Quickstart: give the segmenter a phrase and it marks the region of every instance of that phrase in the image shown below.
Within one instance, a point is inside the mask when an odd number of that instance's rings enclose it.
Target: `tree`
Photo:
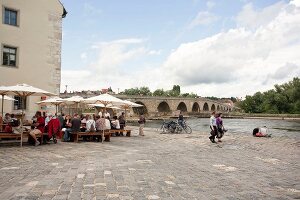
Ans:
[[[152,94],[149,88],[147,87],[140,87],[139,91],[140,95],[147,96],[152,96]]]
[[[153,92],[153,96],[166,96],[166,95],[163,89],[158,89]]]
[[[274,85],[274,89],[267,91],[263,93],[258,92],[251,96],[246,96],[245,100],[240,103],[240,107],[247,112],[260,113],[300,113],[300,79],[297,77],[291,81],[287,83],[280,85]]]
[[[179,96],[181,92],[180,87],[179,85],[173,85],[173,89],[172,90],[175,96]]]

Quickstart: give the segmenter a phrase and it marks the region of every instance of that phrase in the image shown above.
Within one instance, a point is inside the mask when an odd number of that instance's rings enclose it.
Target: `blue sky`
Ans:
[[[285,36],[286,32],[296,34],[299,20],[299,0],[292,1],[258,0],[254,1],[240,0],[211,0],[207,1],[197,0],[121,0],[112,0],[108,1],[100,0],[85,0],[81,1],[61,0],[68,12],[67,16],[63,21],[62,70],[62,91],[67,84],[70,90],[95,90],[110,87],[115,91],[133,87],[148,86],[152,91],[161,87],[166,90],[171,89],[174,84],[180,84],[183,92],[192,92],[202,96],[244,96],[259,90],[271,89],[273,84],[286,81],[300,74],[299,69],[300,63],[292,51],[299,48],[299,41],[297,37],[293,40],[287,39],[276,44],[270,44],[272,39],[276,40]],[[290,68],[294,69],[283,77],[280,72]],[[294,23],[294,28],[283,29],[287,24]],[[256,72],[260,67],[262,76],[258,79]],[[284,52],[290,52],[285,56],[278,59],[278,55]],[[262,41],[262,37],[270,38]],[[254,81],[256,85],[248,85]],[[292,17],[297,19],[291,21]],[[271,32],[270,28],[275,28]],[[241,78],[245,76],[246,80]]]

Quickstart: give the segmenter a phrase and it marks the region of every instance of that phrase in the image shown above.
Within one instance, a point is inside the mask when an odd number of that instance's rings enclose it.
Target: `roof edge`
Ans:
[[[57,1],[62,5],[63,9],[62,18],[65,18],[68,12],[66,10],[64,6],[61,2],[60,0]]]

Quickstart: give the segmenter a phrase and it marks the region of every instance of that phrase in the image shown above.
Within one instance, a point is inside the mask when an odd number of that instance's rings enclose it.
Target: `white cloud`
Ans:
[[[197,26],[202,25],[208,25],[218,20],[219,18],[219,17],[212,13],[207,11],[200,11],[197,15],[191,22],[188,27],[191,29]]]
[[[84,15],[85,14],[86,16],[97,15],[98,15],[102,13],[101,9],[98,9],[90,3],[86,2],[83,4]]]
[[[217,34],[207,38],[194,42],[182,44],[174,51],[170,55],[164,64],[162,73],[170,75],[165,79],[171,79],[175,83],[180,83],[187,91],[198,91],[203,95],[230,96],[250,94],[256,91],[270,89],[275,83],[287,81],[296,76],[300,76],[300,59],[299,55],[300,49],[300,9],[294,6],[281,3],[275,6],[279,11],[276,16],[262,23],[254,29],[243,28],[241,27]],[[264,8],[258,15],[263,16],[266,11]],[[281,4],[281,8],[277,7]]]
[[[80,58],[83,60],[87,59],[87,54],[88,53],[84,52],[80,54]]]
[[[102,42],[91,45],[91,53],[96,55],[96,59],[84,67],[80,70],[63,70],[62,75],[63,79],[61,89],[64,90],[64,85],[69,85],[69,90],[96,90],[112,86],[115,90],[118,88],[123,89],[133,87],[140,83],[148,84],[145,78],[144,73],[148,75],[155,74],[156,77],[160,73],[152,66],[146,66],[146,68],[131,67],[131,63],[138,59],[142,58],[146,56],[157,55],[161,54],[161,50],[148,50],[145,46],[145,39],[135,38],[127,38],[106,42]],[[81,53],[81,58],[83,59],[87,58],[87,52]]]
[[[211,9],[217,4],[213,1],[208,1],[207,0],[206,5],[208,9]]]
[[[163,50],[151,50],[147,53],[150,55],[160,55],[162,51]]]
[[[260,26],[264,26],[271,22],[280,12],[284,7],[285,3],[282,1],[279,2],[264,8],[260,10],[256,10],[253,8],[253,4],[251,3],[246,4],[236,18],[237,23],[240,27],[253,28],[257,28]]]
[[[300,7],[300,0],[293,0],[289,3],[291,4],[297,6],[295,7]]]

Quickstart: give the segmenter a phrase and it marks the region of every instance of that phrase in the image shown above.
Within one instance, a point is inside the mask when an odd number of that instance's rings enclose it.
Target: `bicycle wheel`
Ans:
[[[162,134],[165,133],[165,129],[164,124],[157,130]]]
[[[179,125],[177,125],[176,128],[176,133],[178,133],[178,134],[182,132],[183,128]]]
[[[191,134],[192,133],[192,129],[188,126],[186,125],[184,128],[184,129],[187,134]]]

